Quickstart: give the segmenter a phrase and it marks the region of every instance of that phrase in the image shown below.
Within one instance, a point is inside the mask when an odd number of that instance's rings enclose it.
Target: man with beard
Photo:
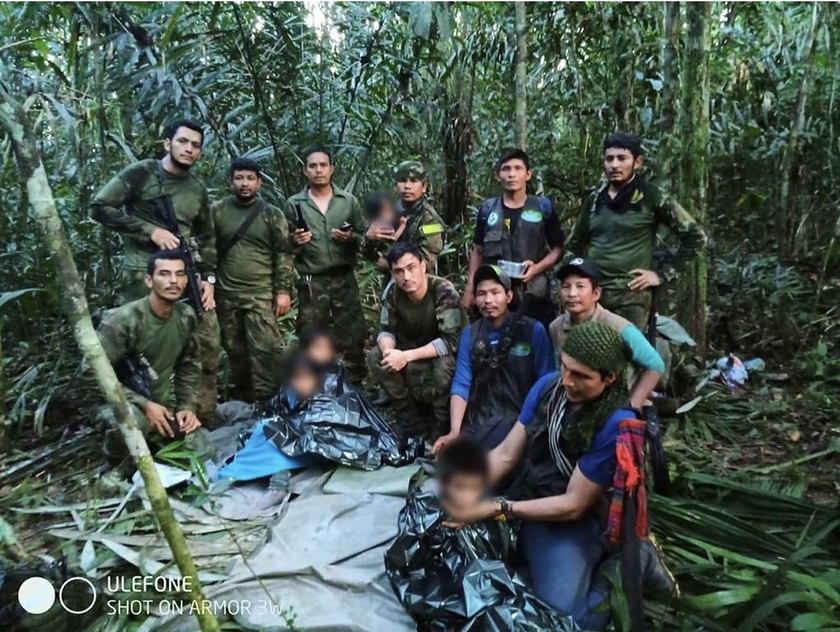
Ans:
[[[218,267],[217,300],[222,343],[228,355],[235,397],[250,402],[269,399],[279,387],[278,359],[284,342],[276,320],[290,311],[294,269],[290,251],[288,223],[281,210],[263,201],[258,195],[262,181],[259,163],[246,158],[236,158],[229,169],[232,194],[211,207],[217,238]]]
[[[429,271],[436,272],[437,268],[438,258],[443,248],[445,225],[426,194],[428,190],[428,174],[422,163],[413,160],[400,163],[396,170],[396,190],[398,201],[396,209],[399,225],[389,226],[380,222],[372,222],[366,234],[366,241],[375,249],[385,255],[381,244],[391,242],[409,242],[418,246],[427,262]]]
[[[165,221],[156,209],[156,202],[168,195],[181,234],[192,252],[196,266],[201,274],[201,300],[204,313],[198,316],[198,336],[201,361],[201,380],[198,394],[197,415],[206,422],[213,420],[217,397],[216,374],[219,362],[220,343],[214,291],[216,258],[215,235],[207,190],[201,181],[189,172],[201,155],[204,135],[201,125],[189,120],[177,120],[166,128],[164,143],[166,154],[162,160],[148,159],[127,166],[98,192],[91,205],[91,217],[105,226],[123,235],[124,252],[119,304],[140,299],[147,294],[145,265],[149,254],[162,250],[179,248],[179,239],[164,225]]]
[[[123,387],[135,420],[147,439],[167,441],[192,433],[202,425],[195,414],[201,369],[198,353],[197,318],[194,310],[180,300],[188,281],[183,256],[177,251],[161,250],[148,257],[144,286],[148,287],[146,296],[109,311],[104,317],[97,330],[98,337],[108,358],[121,378],[125,379],[119,364],[129,359],[142,375],[133,375],[132,385]],[[113,459],[125,456],[126,450],[119,430],[115,428],[113,412],[106,406],[99,410],[100,419],[109,421],[111,427],[106,430],[105,454]],[[143,389],[135,386],[137,378],[144,383]]]
[[[622,316],[644,332],[652,307],[652,290],[664,281],[671,281],[695,259],[706,243],[706,237],[702,229],[676,201],[669,199],[638,172],[644,162],[640,138],[632,134],[621,132],[606,137],[603,144],[603,160],[607,183],[585,201],[567,246],[570,252],[593,261],[601,271],[602,304],[605,308]],[[664,260],[659,270],[655,272],[653,255],[657,232],[660,226],[668,227],[680,241],[677,251]]]
[[[557,311],[550,295],[550,271],[563,252],[564,232],[548,198],[528,194],[526,187],[532,176],[530,160],[526,152],[520,149],[506,149],[496,163],[496,178],[502,187],[503,194],[485,201],[479,209],[469,267],[469,279],[464,295],[464,305],[468,309],[474,304],[475,296],[472,279],[480,264],[498,264],[501,260],[525,264],[525,270],[522,276],[514,280],[514,293],[524,300],[525,314],[539,321],[547,328]]]
[[[460,335],[467,321],[457,290],[449,280],[427,274],[427,265],[420,249],[412,243],[398,243],[389,252],[388,259],[395,283],[387,292],[382,308],[377,346],[368,353],[368,365],[372,375],[393,402],[398,421],[397,431],[408,436],[430,436],[448,425],[448,398]],[[432,412],[430,424],[428,412]]]
[[[458,349],[456,368],[450,393],[450,429],[448,434],[439,438],[432,449],[434,454],[462,434],[473,438],[489,449],[495,448],[507,435],[515,422],[530,389],[538,379],[556,369],[554,350],[545,328],[537,321],[518,312],[510,313],[510,305],[514,298],[510,277],[495,265],[482,265],[475,273],[472,285],[475,289],[475,302],[482,317],[468,326],[462,334]]]
[[[303,155],[303,173],[308,182],[302,191],[288,198],[284,210],[289,226],[294,229],[292,236],[292,250],[299,279],[298,293],[299,309],[297,323],[298,334],[307,325],[316,325],[331,331],[344,360],[350,380],[360,388],[366,373],[364,347],[367,331],[355,271],[359,251],[364,239],[366,224],[360,204],[352,194],[333,185],[332,180],[335,168],[328,148],[317,146],[306,149]]]

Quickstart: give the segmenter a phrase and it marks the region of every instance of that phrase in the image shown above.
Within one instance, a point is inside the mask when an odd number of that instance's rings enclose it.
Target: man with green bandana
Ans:
[[[398,425],[396,429],[403,434],[413,436],[439,434],[448,427],[448,394],[454,370],[460,335],[467,321],[457,290],[450,281],[427,274],[427,265],[419,248],[412,243],[399,243],[390,250],[388,258],[395,284],[390,287],[383,302],[377,346],[368,353],[368,364],[372,375],[394,403]]]
[[[201,376],[201,367],[198,353],[197,318],[194,310],[180,300],[187,282],[184,260],[178,251],[161,250],[148,257],[146,280],[147,296],[109,311],[104,317],[96,332],[109,361],[115,365],[129,356],[144,373],[149,391],[146,395],[127,386],[123,387],[136,422],[147,439],[170,440],[180,435],[189,435],[202,425],[196,416],[197,394]],[[113,424],[113,412],[105,405],[97,412],[100,419],[110,422],[106,431],[105,454],[113,458],[122,458],[127,453],[120,432]]]
[[[404,227],[399,231],[398,227],[390,227],[374,222],[370,226],[366,234],[366,241],[374,248],[387,257],[387,252],[383,252],[382,244],[389,242],[409,242],[418,246],[427,262],[429,271],[436,272],[439,255],[443,249],[445,225],[427,196],[428,188],[428,174],[423,164],[415,160],[401,162],[396,169],[397,212]],[[399,237],[394,238],[395,232],[399,233]]]
[[[602,607],[612,587],[606,573],[596,570],[608,554],[597,516],[597,508],[613,485],[617,461],[616,450],[620,422],[636,415],[627,406],[627,384],[622,378],[628,362],[627,351],[619,333],[603,323],[588,322],[575,327],[566,338],[560,357],[562,370],[540,378],[528,394],[517,422],[503,442],[489,454],[492,483],[498,483],[522,461],[524,471],[518,484],[510,492],[511,501],[479,501],[470,508],[445,506],[455,526],[483,521],[504,513],[505,518],[521,521],[520,543],[537,597],[572,617],[583,630],[605,630],[610,620],[609,608]],[[675,585],[650,541],[641,542],[641,568],[643,580],[654,588],[671,592]]]
[[[202,127],[193,121],[177,120],[168,126],[165,134],[164,147],[167,153],[162,160],[142,160],[126,167],[97,193],[91,205],[91,217],[105,226],[123,235],[124,256],[120,282],[120,304],[146,297],[148,292],[145,282],[147,257],[160,249],[177,249],[180,241],[163,223],[155,210],[155,199],[169,195],[179,229],[192,253],[196,266],[202,277],[201,285],[202,305],[205,311],[198,319],[198,335],[202,374],[198,395],[197,414],[204,422],[213,420],[217,397],[216,375],[219,363],[220,344],[219,327],[215,309],[215,276],[216,258],[215,235],[207,190],[201,181],[189,172],[201,155],[204,135]]]
[[[570,252],[593,261],[601,271],[602,306],[624,317],[644,332],[652,305],[652,290],[664,281],[671,281],[694,260],[706,243],[706,237],[702,229],[676,201],[669,199],[655,186],[638,174],[643,162],[641,142],[635,135],[621,132],[608,136],[603,143],[604,169],[608,182],[586,200],[567,245]],[[658,271],[654,270],[654,250],[657,232],[661,225],[670,229],[679,240],[679,249],[666,260]]]
[[[217,298],[222,342],[228,354],[234,398],[252,402],[269,398],[278,390],[280,378],[277,363],[283,344],[283,338],[276,320],[290,311],[294,271],[290,249],[288,223],[281,210],[264,202],[258,195],[262,182],[259,163],[246,158],[236,158],[230,168],[232,194],[212,206],[213,217],[217,235],[218,267]]]
[[[367,331],[355,271],[359,251],[363,243],[366,223],[359,201],[351,194],[333,185],[332,179],[335,169],[330,152],[326,147],[309,147],[303,154],[303,172],[308,182],[302,191],[288,198],[284,211],[292,233],[292,250],[299,279],[298,292],[299,311],[297,321],[298,334],[306,325],[313,324],[331,331],[347,367],[348,375],[355,385],[361,386],[366,373],[364,346]]]

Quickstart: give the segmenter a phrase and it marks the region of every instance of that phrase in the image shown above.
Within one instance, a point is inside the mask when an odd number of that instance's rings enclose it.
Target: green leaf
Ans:
[[[15,300],[21,296],[30,293],[40,292],[45,291],[41,288],[28,288],[19,290],[6,292],[0,294],[0,309],[8,302]]]
[[[800,632],[818,630],[825,632],[840,629],[837,617],[820,613],[805,613],[795,616],[789,625],[792,632]]]

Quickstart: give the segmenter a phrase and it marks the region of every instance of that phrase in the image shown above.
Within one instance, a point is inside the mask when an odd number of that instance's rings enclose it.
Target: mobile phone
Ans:
[[[352,230],[352,224],[348,222],[345,222],[339,229],[340,231],[345,232]]]

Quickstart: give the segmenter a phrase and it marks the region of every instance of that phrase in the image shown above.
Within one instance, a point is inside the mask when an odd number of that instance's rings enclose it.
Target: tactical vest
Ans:
[[[546,198],[529,195],[522,209],[520,218],[512,235],[505,225],[502,197],[498,197],[487,200],[482,206],[478,215],[485,220],[484,242],[482,246],[482,264],[496,264],[500,259],[518,262],[530,260],[536,263],[544,258],[549,252],[545,231],[545,218],[550,209],[550,204]],[[549,279],[547,273],[537,277],[528,283],[527,291],[537,297],[546,297],[549,292]]]
[[[534,363],[534,350],[532,346],[533,330],[536,320],[521,315],[514,321],[509,319],[507,329],[503,331],[495,347],[491,347],[486,319],[482,318],[473,324],[470,331],[470,354],[473,377],[470,390],[467,412],[468,425],[473,426],[469,433],[484,443],[483,439],[492,437],[489,443],[494,444],[503,439],[514,425],[526,396],[538,377]]]

